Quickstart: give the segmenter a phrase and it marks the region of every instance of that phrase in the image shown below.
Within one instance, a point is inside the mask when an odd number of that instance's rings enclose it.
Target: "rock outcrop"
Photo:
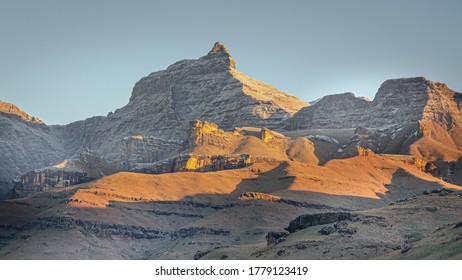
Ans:
[[[290,233],[313,226],[333,223],[345,220],[351,220],[353,216],[351,213],[347,212],[329,212],[331,213],[310,214],[298,216],[296,219],[292,220],[286,230]]]
[[[16,193],[16,197],[23,197],[28,195],[39,191],[43,191],[55,188],[61,188],[88,182],[95,179],[95,178],[90,177],[85,173],[78,172],[74,171],[67,171],[60,169],[44,169],[42,170],[31,171],[25,174],[15,181],[14,188],[13,192]]]
[[[287,128],[292,129],[321,128],[354,128],[360,126],[372,128],[382,127],[386,125],[391,125],[416,122],[423,120],[431,120],[446,126],[446,130],[450,130],[460,124],[460,118],[454,115],[461,110],[458,105],[462,99],[462,95],[447,88],[445,84],[434,82],[421,77],[387,80],[381,85],[373,101],[368,101],[362,98],[357,98],[351,93],[332,95],[324,97],[314,105],[303,108],[288,121]]]
[[[257,200],[276,201],[280,201],[281,199],[282,198],[273,195],[257,192],[244,192],[246,193],[242,193],[239,197],[239,199],[244,200]]]
[[[415,155],[428,160],[456,160],[462,156],[462,135],[460,129],[462,122],[461,106],[462,95],[451,90],[444,84],[431,81],[422,77],[387,80],[381,85],[373,101],[369,101],[356,97],[351,93],[326,96],[311,106],[303,108],[290,119],[284,127],[289,130],[308,129],[325,129],[360,128],[352,142],[351,146],[361,146],[380,153],[399,153]],[[348,156],[355,152],[351,149]]]
[[[288,121],[286,128],[291,130],[313,128],[354,128],[361,126],[368,128],[377,128],[389,125],[404,124],[416,122],[423,120],[430,120],[446,125],[447,130],[459,123],[460,119],[455,114],[461,110],[458,106],[461,100],[461,95],[447,88],[445,84],[433,82],[422,77],[387,80],[381,85],[373,101],[369,101],[363,98],[358,98],[352,93],[348,93],[325,96],[313,105],[303,108]],[[452,120],[456,118],[454,125]]]
[[[35,117],[31,116],[19,109],[16,105],[9,103],[1,101],[0,102],[0,115],[2,115],[23,120],[25,122],[40,124],[45,124],[41,120]]]
[[[154,174],[158,174],[187,171],[206,172],[242,168],[250,165],[257,160],[247,154],[235,155],[217,155],[213,156],[201,155],[185,154],[172,158],[168,159],[158,163],[144,164],[141,163],[135,166],[132,171],[141,173]]]
[[[311,128],[353,128],[363,124],[366,111],[370,108],[371,102],[363,98],[358,98],[352,92],[325,96],[313,105],[303,108],[298,112],[287,122],[286,129],[291,130],[295,130]]]
[[[362,156],[375,157],[376,155],[373,151],[367,148],[359,147],[357,147],[357,150],[358,156]]]
[[[57,163],[63,160],[64,156],[64,149],[58,137],[55,129],[44,124],[36,118],[30,116],[20,110],[15,106],[8,103],[0,102],[0,200],[13,186],[13,179],[25,172]]]
[[[205,122],[198,120],[193,122],[192,121],[188,134],[188,146],[201,145],[208,145],[206,144],[216,145],[215,141],[217,138],[223,138],[224,134],[224,131],[218,127],[219,126],[213,123]]]
[[[179,141],[149,136],[136,135],[134,136],[126,137],[122,140],[124,144],[124,158],[122,164],[126,166],[129,170],[134,167],[138,163],[150,163],[155,162],[168,157],[170,153],[178,150],[183,144]]]

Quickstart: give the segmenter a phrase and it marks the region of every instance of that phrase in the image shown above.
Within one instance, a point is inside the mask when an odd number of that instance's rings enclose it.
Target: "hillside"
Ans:
[[[354,158],[333,161],[323,167],[290,161],[256,163],[241,169],[202,173],[198,172],[179,172],[156,175],[129,173],[119,173],[82,185],[43,192],[25,198],[1,202],[2,240],[1,258],[66,258],[77,259],[100,258],[179,258],[192,259],[197,251],[204,252],[219,247],[226,251],[229,246],[235,250],[261,247],[267,233],[281,230],[299,215],[341,211],[353,211],[383,207],[393,202],[430,190],[441,188],[461,189],[422,172],[412,165],[380,157],[359,156]],[[226,254],[238,258],[244,257],[242,252],[236,255]]]

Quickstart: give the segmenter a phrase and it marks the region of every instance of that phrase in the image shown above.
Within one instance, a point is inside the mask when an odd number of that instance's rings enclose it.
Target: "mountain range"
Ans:
[[[64,125],[48,125],[12,104],[0,101],[0,186],[3,199],[0,203],[0,259],[285,259],[462,258],[460,203],[462,179],[461,95],[443,84],[418,77],[387,80],[381,85],[372,101],[349,92],[326,96],[310,104],[260,81],[255,80],[236,70],[236,63],[225,46],[217,42],[208,54],[197,59],[182,60],[140,79],[135,85],[127,105],[108,114]]]

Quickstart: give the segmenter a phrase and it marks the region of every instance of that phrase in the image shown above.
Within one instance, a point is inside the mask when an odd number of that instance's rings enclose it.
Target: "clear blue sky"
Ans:
[[[0,0],[0,100],[14,103],[30,114],[38,117],[50,124],[63,124],[97,115],[104,115],[126,104],[136,81],[154,71],[165,69],[169,65],[183,58],[197,58],[207,53],[218,40],[226,45],[236,61],[238,70],[307,101],[329,94],[349,91],[372,98],[383,81],[390,78],[420,76],[446,83],[451,88],[462,93],[462,76],[460,71],[462,63],[462,1],[398,1],[392,0],[380,1],[183,1],[51,0]]]

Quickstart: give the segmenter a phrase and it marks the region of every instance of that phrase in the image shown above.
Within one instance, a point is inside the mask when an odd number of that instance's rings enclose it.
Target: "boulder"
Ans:
[[[319,231],[321,234],[328,235],[329,235],[337,230],[336,229],[333,225],[329,225],[324,227]]]
[[[288,235],[288,233],[286,232],[270,232],[265,235],[265,239],[267,240],[267,245],[276,244],[277,244],[285,240],[285,239]]]

